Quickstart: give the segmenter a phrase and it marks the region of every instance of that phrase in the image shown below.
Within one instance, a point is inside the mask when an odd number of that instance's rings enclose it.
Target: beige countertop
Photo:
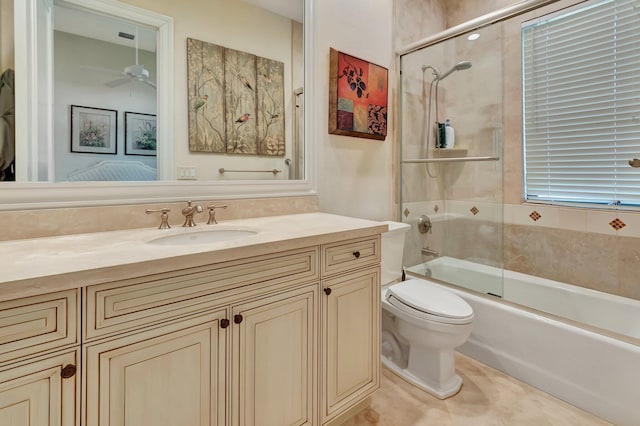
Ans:
[[[225,221],[215,225],[200,224],[193,228],[174,227],[168,230],[150,229],[139,229],[0,242],[0,301],[116,280],[193,267],[235,259],[328,243],[340,240],[370,236],[385,232],[388,226],[384,223],[322,213],[306,213],[289,215]],[[230,240],[204,244],[164,245],[148,244],[151,240],[170,235],[224,229],[247,229],[257,231],[256,235]]]

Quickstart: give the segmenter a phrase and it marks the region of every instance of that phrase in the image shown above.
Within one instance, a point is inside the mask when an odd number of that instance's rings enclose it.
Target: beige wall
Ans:
[[[452,27],[491,12],[521,2],[516,0],[490,0],[486,1],[470,0],[446,0],[446,11],[445,9],[446,16],[447,28]]]
[[[315,99],[306,99],[314,104],[315,111],[316,129],[314,130],[316,149],[314,157],[317,169],[317,183],[320,206],[323,211],[377,220],[388,219],[393,216],[393,154],[395,139],[394,104],[395,94],[395,56],[393,52],[392,37],[393,2],[386,0],[316,0],[317,16],[317,31],[316,36],[317,50],[314,54],[315,64]],[[328,87],[329,47],[389,68],[389,119],[386,140],[380,141],[328,134]]]

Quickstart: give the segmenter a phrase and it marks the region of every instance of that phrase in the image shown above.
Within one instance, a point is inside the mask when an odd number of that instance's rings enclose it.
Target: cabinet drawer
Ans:
[[[322,275],[328,275],[377,264],[380,262],[380,236],[357,239],[355,240],[341,241],[323,246]]]
[[[0,302],[0,363],[30,356],[48,350],[77,343],[78,289]]]
[[[199,311],[208,308],[230,302],[241,297],[246,297],[247,292],[265,288],[276,289],[319,279],[318,264],[318,249],[313,247],[221,263],[203,267],[87,287],[85,300],[85,334],[87,339],[101,337]]]

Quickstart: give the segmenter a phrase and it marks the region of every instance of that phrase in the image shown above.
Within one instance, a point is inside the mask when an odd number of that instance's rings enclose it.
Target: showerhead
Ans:
[[[422,67],[421,67],[423,74],[427,69],[431,69],[432,72],[436,79],[439,78],[440,74],[440,70],[437,68],[433,66],[429,65],[422,65]]]
[[[467,61],[462,61],[455,65],[449,70],[443,74],[439,75],[436,80],[442,80],[446,78],[448,76],[455,71],[464,70],[468,69],[472,66],[471,62]]]

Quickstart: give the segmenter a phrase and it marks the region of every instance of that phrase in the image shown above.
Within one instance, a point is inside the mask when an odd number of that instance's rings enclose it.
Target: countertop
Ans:
[[[90,285],[132,277],[164,272],[293,249],[329,243],[339,240],[372,236],[386,231],[388,226],[384,223],[323,213],[298,214],[225,221],[215,225],[200,224],[193,228],[174,227],[168,230],[150,229],[137,229],[0,242],[0,301]],[[205,244],[183,245],[157,245],[147,243],[159,237],[216,229],[247,229],[257,231],[255,235],[242,238]]]

